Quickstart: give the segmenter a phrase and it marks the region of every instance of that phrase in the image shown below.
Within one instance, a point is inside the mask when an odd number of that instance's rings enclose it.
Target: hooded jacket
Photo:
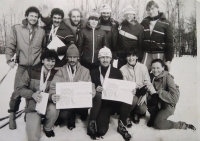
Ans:
[[[166,61],[172,61],[174,55],[173,38],[173,28],[170,22],[168,21],[163,13],[159,13],[160,17],[156,23],[153,30],[151,36],[150,33],[150,27],[149,29],[150,21],[150,16],[144,18],[141,24],[144,28],[143,49],[144,52],[153,53],[164,53]]]
[[[20,96],[25,98],[26,100],[25,112],[27,113],[30,112],[36,112],[35,109],[36,105],[36,101],[32,98],[32,96],[35,92],[39,91],[40,83],[41,70],[42,66],[40,65],[36,66],[38,67],[34,67],[30,70],[32,71],[25,71],[23,75],[23,76],[19,82],[20,83],[18,87],[16,88],[20,95]],[[51,80],[52,82],[53,77],[56,72],[56,70],[52,69],[51,72],[49,79],[47,80],[47,84],[45,92],[47,93],[49,92],[50,84]]]
[[[45,31],[37,25],[36,24],[33,28],[33,32],[31,40],[30,39],[29,32],[30,32],[27,26],[29,21],[25,20],[24,21],[22,24],[19,24],[12,26],[10,34],[8,38],[8,41],[5,52],[7,61],[7,63],[9,62],[16,52],[17,52],[17,58],[19,65],[26,66],[33,66],[37,65],[40,61],[40,57],[42,52],[42,50],[46,48],[46,44]]]
[[[56,94],[56,82],[70,82],[70,81],[67,71],[67,66],[69,65],[67,62],[67,64],[60,68],[59,69],[57,73],[55,75],[50,85],[50,88],[49,93],[50,97],[54,94]],[[90,75],[89,70],[82,66],[81,66],[79,62],[78,62],[77,66],[75,67],[77,67],[76,72],[74,77],[73,82],[83,81],[87,82],[91,82],[91,78]],[[49,100],[51,101],[51,97]]]
[[[152,83],[159,96],[161,105],[162,110],[163,109],[168,109],[173,115],[175,108],[177,101],[178,103],[180,93],[179,92],[175,83],[174,80],[173,76],[166,71],[164,71],[158,76],[157,76],[152,79]]]
[[[86,28],[80,30],[77,43],[77,46],[80,52],[82,61],[86,63],[90,63],[90,64],[94,63],[98,64],[98,53],[101,48],[105,46],[108,46],[106,38],[106,34],[105,31],[101,30],[99,24],[98,24],[96,28],[92,28],[89,24],[88,22]]]

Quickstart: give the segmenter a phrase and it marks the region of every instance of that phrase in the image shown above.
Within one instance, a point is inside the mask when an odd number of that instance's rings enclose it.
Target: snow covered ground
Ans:
[[[197,59],[190,56],[184,56],[180,58],[175,57],[172,63],[172,67],[171,74],[174,75],[176,84],[180,86],[181,95],[174,115],[169,118],[170,120],[177,121],[184,121],[191,124],[195,125],[197,128],[198,122],[198,107],[197,84]],[[133,124],[132,128],[128,129],[129,133],[133,136],[132,137],[131,141],[197,141],[199,129],[195,131],[189,130],[180,130],[176,129],[168,130],[158,130],[151,128],[147,127],[146,124],[149,119],[149,115],[148,112],[146,117],[141,119],[140,123],[137,125]],[[76,128],[72,130],[68,130],[66,126],[62,127],[54,127],[55,134],[55,138],[48,138],[42,133],[41,137],[41,141],[83,141],[81,140],[88,141],[92,140],[87,136],[86,132],[87,123],[82,121],[78,118],[76,121]],[[0,86],[0,118],[8,115],[7,110],[9,107],[9,100],[13,90],[14,79],[16,68],[11,70],[8,75]],[[8,125],[0,130],[0,141],[27,141],[24,118],[24,113],[23,115],[17,119],[17,130],[9,130]],[[117,116],[111,118],[108,132],[101,141],[124,141],[121,135],[117,133],[116,129],[117,127]],[[8,65],[5,62],[5,56],[0,54],[0,80],[3,76],[9,69]],[[25,104],[23,99],[19,109],[23,109]],[[0,121],[0,125],[7,121],[8,120],[3,120],[5,121]]]

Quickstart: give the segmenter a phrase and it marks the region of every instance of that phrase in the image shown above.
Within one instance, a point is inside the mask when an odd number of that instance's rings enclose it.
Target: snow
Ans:
[[[132,128],[127,129],[132,136],[131,141],[198,141],[198,132],[199,132],[197,127],[198,123],[198,107],[197,84],[197,59],[190,56],[184,56],[182,57],[175,57],[172,63],[171,73],[175,78],[175,82],[179,85],[181,93],[180,98],[178,103],[174,114],[168,119],[175,121],[184,121],[191,124],[195,125],[197,129],[196,131],[188,130],[170,129],[172,130],[158,130],[151,128],[147,127],[146,124],[149,119],[149,112],[146,117],[141,119],[139,125],[133,124]],[[47,138],[42,131],[41,140],[42,141],[78,141],[82,140],[87,141],[91,141],[90,137],[86,133],[87,122],[83,122],[77,117],[76,124],[76,128],[72,130],[68,130],[66,126],[60,127],[59,126],[54,128],[55,136],[54,138]],[[7,76],[4,81],[0,86],[0,118],[8,115],[7,110],[9,107],[9,100],[11,95],[13,91],[13,86],[16,67],[11,70]],[[9,127],[7,126],[1,129],[0,130],[0,141],[27,141],[27,137],[25,127],[24,114],[17,119],[17,130],[9,130]],[[124,141],[121,135],[117,133],[117,122],[118,116],[112,116],[107,134],[100,140],[107,141]],[[0,79],[4,76],[9,69],[8,65],[5,62],[5,55],[0,55],[0,69],[1,67]],[[23,109],[25,104],[24,100],[23,98],[19,109]],[[0,121],[0,125],[9,120],[7,118],[6,120]]]

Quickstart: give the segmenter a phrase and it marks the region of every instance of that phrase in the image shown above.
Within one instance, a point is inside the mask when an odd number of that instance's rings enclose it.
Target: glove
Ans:
[[[136,94],[134,94],[138,97],[143,96],[147,93],[147,88],[145,84],[144,86],[139,89],[136,90]]]

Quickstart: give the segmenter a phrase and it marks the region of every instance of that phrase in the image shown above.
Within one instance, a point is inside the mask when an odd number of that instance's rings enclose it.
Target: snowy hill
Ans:
[[[169,118],[170,120],[177,121],[184,121],[191,124],[195,125],[197,128],[198,120],[197,81],[197,59],[190,56],[184,56],[179,58],[174,58],[172,65],[172,69],[170,73],[175,77],[175,83],[179,85],[181,93],[180,98],[175,111],[174,115]],[[180,130],[176,129],[168,130],[158,130],[151,128],[147,127],[146,124],[149,119],[149,115],[148,112],[146,117],[141,119],[140,123],[137,125],[133,124],[132,128],[128,129],[129,133],[133,136],[132,137],[131,141],[197,141],[198,135],[198,128],[196,131],[188,130]],[[86,133],[87,122],[82,122],[78,117],[76,123],[76,128],[72,130],[68,130],[66,126],[54,128],[55,136],[54,138],[47,138],[42,131],[41,141],[87,141],[91,141],[90,137]],[[9,107],[9,100],[11,95],[13,91],[13,86],[16,67],[10,71],[8,75],[0,86],[0,118],[8,115],[7,110]],[[24,117],[24,113],[23,115],[17,119],[17,130],[9,130],[8,125],[0,130],[0,141],[27,141],[25,126]],[[110,122],[110,126],[107,134],[103,137],[102,141],[124,141],[121,135],[117,133],[117,116],[111,118]],[[1,70],[0,75],[0,79],[4,76],[9,69],[8,65],[5,62],[5,55],[0,55],[0,68]],[[25,103],[23,98],[19,109],[23,109]],[[8,120],[3,120],[5,121],[0,121],[0,125],[7,121]]]

